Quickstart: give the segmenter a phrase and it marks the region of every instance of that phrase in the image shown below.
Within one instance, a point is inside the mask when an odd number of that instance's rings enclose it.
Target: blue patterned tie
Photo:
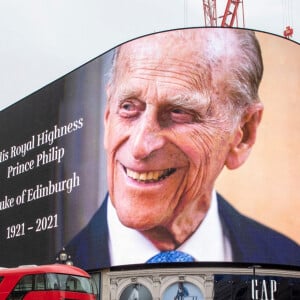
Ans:
[[[192,256],[183,252],[175,250],[171,250],[173,251],[165,251],[161,252],[149,259],[146,263],[157,263],[176,262],[194,262],[195,260]]]

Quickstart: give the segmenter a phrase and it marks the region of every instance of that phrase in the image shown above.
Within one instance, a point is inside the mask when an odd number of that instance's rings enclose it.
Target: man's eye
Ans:
[[[184,110],[184,109],[179,108],[175,108],[171,110],[171,118],[173,122],[178,123],[192,123],[194,120],[194,115],[190,112]]]
[[[127,103],[123,103],[121,106],[121,109],[128,111],[133,111],[135,108],[133,104],[128,102]]]
[[[138,102],[134,101],[125,101],[121,103],[120,103],[119,107],[119,111],[118,112],[121,117],[128,118],[134,117],[138,115],[140,109],[139,104]]]

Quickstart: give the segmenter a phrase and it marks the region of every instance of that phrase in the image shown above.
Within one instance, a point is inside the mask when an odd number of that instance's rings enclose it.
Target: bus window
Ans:
[[[44,290],[46,289],[46,285],[45,274],[36,274],[35,276],[34,289],[37,290]]]
[[[85,291],[79,279],[73,276],[68,276],[68,277],[66,281],[66,290],[74,291],[78,291],[80,292]]]
[[[92,288],[91,279],[84,277],[72,275],[68,275],[58,274],[60,285],[60,289],[63,290],[70,291],[87,293],[91,293],[93,292]]]
[[[27,275],[22,278],[21,279],[15,287],[12,292],[8,298],[8,300],[18,300],[23,298],[25,294],[33,289],[33,275]]]
[[[59,278],[58,278],[57,274],[52,273],[48,273],[47,275],[46,273],[46,289],[49,290],[59,290],[60,288],[59,282]]]

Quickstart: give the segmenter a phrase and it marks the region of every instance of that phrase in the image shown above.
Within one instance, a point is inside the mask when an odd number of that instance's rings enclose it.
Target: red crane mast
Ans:
[[[239,25],[239,13],[241,10],[242,23],[242,27],[245,27],[244,20],[244,11],[243,0],[228,0],[226,6],[223,16],[219,17],[221,19],[221,26],[224,27],[234,27],[232,26],[238,27]],[[203,0],[203,4],[204,16],[205,26],[217,26],[217,17],[216,0]]]
[[[230,27],[234,26],[238,27],[239,26],[238,22],[239,22],[238,14],[239,8],[240,6],[242,13],[242,27],[245,27],[244,20],[244,13],[243,0],[228,0],[227,3],[224,14],[222,17],[221,27]],[[241,6],[238,5],[242,4],[241,5]]]
[[[205,26],[217,26],[217,19],[216,4],[216,0],[203,0],[203,4],[204,16]]]

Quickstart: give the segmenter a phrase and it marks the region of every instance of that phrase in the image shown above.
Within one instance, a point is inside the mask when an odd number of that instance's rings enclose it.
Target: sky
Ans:
[[[12,105],[23,98],[121,43],[133,38],[146,34],[169,29],[198,26],[204,26],[203,9],[202,0],[84,0],[0,0],[0,110]],[[300,20],[296,18],[300,13],[300,0],[244,0],[245,27],[281,35],[286,25],[291,25],[294,29],[293,40],[300,43]],[[218,17],[223,14],[227,0],[217,0],[217,7]]]

